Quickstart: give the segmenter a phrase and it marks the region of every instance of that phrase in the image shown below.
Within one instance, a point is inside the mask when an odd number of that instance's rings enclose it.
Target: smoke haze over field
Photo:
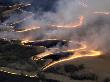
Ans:
[[[23,23],[24,27],[26,24],[33,23],[33,22],[40,25],[37,26],[41,26],[41,30],[39,31],[27,32],[27,35],[25,37],[31,37],[31,39],[34,38],[38,39],[37,38],[41,37],[41,39],[57,38],[58,39],[66,39],[74,41],[80,40],[81,41],[86,41],[89,45],[90,47],[95,48],[95,49],[100,48],[105,51],[105,50],[110,49],[110,47],[108,45],[110,40],[109,35],[110,37],[110,15],[93,14],[95,13],[92,13],[96,11],[99,12],[109,12],[110,10],[110,0],[59,0],[55,3],[54,8],[55,12],[47,11],[48,12],[40,11],[35,12],[37,13],[32,13],[35,15],[30,19],[28,20]],[[73,22],[77,21],[79,16],[84,16],[84,22],[80,29],[60,29],[61,28],[54,30],[47,29],[48,25],[55,24],[55,25],[59,24],[63,24],[64,25]],[[19,36],[19,33],[15,35],[15,33],[12,32],[4,34],[5,39],[6,38],[8,34],[8,38],[10,37],[14,38],[18,37],[19,39],[22,35],[23,38],[24,36],[22,32]],[[39,15],[39,13],[42,13],[42,15]],[[3,37],[2,33],[1,36],[0,37]],[[48,4],[48,1],[47,3],[44,4]],[[29,28],[31,28],[30,26]],[[54,28],[53,26],[52,28]],[[39,33],[40,31],[40,35]],[[36,1],[37,3],[37,0]]]

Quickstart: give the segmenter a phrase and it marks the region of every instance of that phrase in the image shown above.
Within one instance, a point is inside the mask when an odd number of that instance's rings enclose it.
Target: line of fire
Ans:
[[[83,41],[78,42],[75,44],[76,48],[70,49],[68,47],[72,42],[71,40],[65,40],[54,38],[55,39],[50,39],[32,40],[28,39],[28,36],[26,39],[16,40],[8,40],[7,38],[3,39],[0,40],[0,52],[3,52],[2,48],[4,48],[4,50],[10,51],[15,52],[13,51],[18,52],[13,48],[17,47],[19,49],[17,50],[22,49],[19,54],[20,54],[27,49],[28,51],[25,53],[25,56],[21,55],[17,56],[18,55],[12,55],[13,58],[9,57],[9,58],[14,60],[20,61],[19,58],[24,58],[24,59],[28,65],[32,65],[33,68],[37,69],[35,63],[36,62],[47,60],[49,60],[49,62],[44,65],[40,68],[40,71],[48,70],[48,68],[51,68],[58,65],[58,64],[63,63],[67,61],[71,61],[80,58],[88,57],[87,58],[91,57],[95,57],[100,56],[104,53],[103,52],[97,49],[97,50],[87,48],[90,46],[88,44],[84,43],[83,42]],[[15,12],[21,12],[22,8],[30,6],[32,4],[29,4],[19,3],[14,5],[8,6],[0,6],[0,12],[2,12],[0,15],[1,24],[0,26],[3,28],[0,28],[0,31],[13,31],[17,33],[23,34],[27,33],[32,32],[35,30],[43,29],[41,28],[44,27],[44,26],[33,23],[32,23],[28,25],[23,27],[28,27],[23,29],[21,28],[16,28],[16,24],[19,24],[27,20],[27,19],[29,20],[31,19],[33,15],[31,14],[19,20],[15,21],[12,23],[4,24],[4,21],[7,20],[10,15]],[[86,18],[84,16],[80,16],[76,18],[78,19],[77,20],[68,24],[58,23],[60,24],[49,24],[45,26],[51,29],[67,29],[76,30],[82,28],[84,22]],[[7,65],[2,65],[1,64],[0,71],[5,72],[11,74],[18,75],[22,75],[30,77],[37,77],[37,74],[30,74],[26,72],[24,73],[14,71],[10,72],[11,69],[10,68],[9,70]],[[101,12],[95,11],[91,14],[100,15],[109,15],[110,13],[110,12]],[[3,56],[4,60],[6,59],[9,59],[5,56]],[[3,47],[5,44],[6,48],[6,49]],[[63,49],[63,47],[67,47],[66,49]],[[12,47],[12,49],[9,49],[9,47]],[[26,55],[26,54],[30,53],[28,54],[30,55]],[[12,62],[14,61],[11,61],[8,63]],[[2,61],[4,62],[6,61]],[[30,54],[31,53],[33,54]],[[23,62],[23,59],[22,60]]]

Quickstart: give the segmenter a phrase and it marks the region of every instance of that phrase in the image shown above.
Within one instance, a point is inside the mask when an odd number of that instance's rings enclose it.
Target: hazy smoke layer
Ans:
[[[61,22],[64,23],[72,22],[77,19],[78,16],[82,15],[87,16],[89,14],[90,14],[95,11],[101,11],[105,12],[103,11],[109,11],[110,9],[109,10],[110,5],[109,7],[110,1],[108,0],[99,0],[101,1],[97,0],[68,0],[70,1],[66,0],[59,0],[56,5],[56,13],[48,12],[44,13],[44,14],[41,18],[42,21],[49,23],[49,22],[52,23],[52,22],[57,23]]]
[[[92,13],[96,11],[99,12],[109,12],[110,10],[110,0],[58,0],[58,2],[56,4],[56,12],[38,12],[43,14],[39,16],[38,13],[33,13],[36,15],[32,18],[28,20],[26,21],[25,21],[24,25],[28,24],[33,23],[33,22],[38,24],[38,26],[41,26],[41,29],[37,31],[35,31],[27,32],[24,36],[24,33],[21,33],[20,36],[23,35],[21,36],[28,38],[26,37],[31,37],[32,40],[34,38],[39,39],[46,39],[50,38],[65,39],[75,41],[86,41],[91,48],[99,49],[97,48],[99,48],[105,51],[105,50],[110,49],[110,47],[108,46],[110,38],[109,39],[110,33],[110,22],[109,24],[110,19],[110,15],[93,14],[95,13]],[[79,15],[80,17],[81,15],[85,17],[84,22],[80,29],[59,29],[53,29],[53,28],[48,26],[48,25],[55,24],[55,25],[60,24],[67,24],[71,22],[73,22],[78,19]],[[8,38],[11,37],[15,36],[14,37],[14,39],[16,35],[12,33]],[[34,19],[35,16],[36,16],[37,19]],[[47,4],[46,2],[45,4]],[[40,35],[39,33],[40,31]],[[2,37],[2,34],[1,35]],[[18,35],[17,36],[18,38]]]

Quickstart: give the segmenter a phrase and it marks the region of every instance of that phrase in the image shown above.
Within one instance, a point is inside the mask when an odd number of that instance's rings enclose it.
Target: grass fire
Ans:
[[[100,5],[98,0],[89,1],[91,0],[54,0],[56,1],[48,0],[28,0],[30,1],[22,0],[24,1],[18,0],[7,0],[5,1],[0,1],[0,57],[0,78],[2,78],[2,74],[7,75],[14,78],[20,78],[31,79],[33,80],[28,82],[32,82],[35,81],[40,82],[95,82],[109,82],[110,80],[110,43],[110,37],[109,39],[110,33],[110,10],[109,6],[110,2],[109,0],[100,0]],[[11,4],[6,4],[6,2],[11,2]],[[0,81],[4,82],[3,79],[0,79]]]

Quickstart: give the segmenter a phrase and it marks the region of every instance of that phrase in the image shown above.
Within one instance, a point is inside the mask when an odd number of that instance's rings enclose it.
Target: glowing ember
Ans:
[[[28,40],[23,40],[22,39],[21,44],[24,45],[24,43],[33,42],[35,41],[31,41],[27,39]]]
[[[61,28],[59,27],[64,28],[74,28],[82,26],[84,20],[84,16],[80,16],[79,18],[79,22],[72,23],[65,25],[66,24],[62,25],[51,25],[52,27],[56,27]]]

